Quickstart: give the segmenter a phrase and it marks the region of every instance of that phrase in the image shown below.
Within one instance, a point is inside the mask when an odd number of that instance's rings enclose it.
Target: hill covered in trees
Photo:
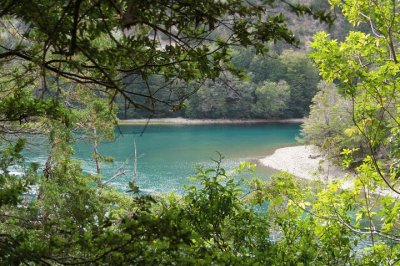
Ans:
[[[183,102],[182,110],[173,110],[166,106],[160,106],[154,115],[156,117],[181,116],[189,118],[237,118],[241,119],[250,118],[301,118],[307,115],[311,100],[317,90],[317,85],[320,79],[316,69],[305,53],[300,51],[286,50],[280,55],[257,55],[254,50],[246,49],[238,49],[233,53],[232,60],[236,67],[244,70],[247,76],[244,80],[226,73],[214,80],[207,80],[196,88],[193,84],[191,89],[196,92]],[[126,110],[121,105],[119,117],[124,118],[137,118],[148,117],[149,113],[142,110],[136,110],[132,108]],[[163,80],[153,77],[147,82],[153,87],[162,87]],[[166,91],[165,99],[171,97],[170,92]],[[139,84],[137,91],[143,90]],[[141,85],[145,86],[144,81]]]
[[[312,98],[318,90],[317,86],[320,79],[317,69],[308,56],[309,47],[313,34],[325,29],[334,36],[342,40],[352,27],[343,17],[339,9],[334,11],[335,24],[322,23],[309,16],[298,16],[287,8],[287,4],[280,2],[274,4],[273,12],[278,14],[280,12],[285,15],[286,21],[295,35],[300,40],[300,44],[288,44],[279,40],[274,43],[268,44],[269,53],[259,53],[253,48],[249,47],[245,48],[233,47],[230,53],[230,59],[234,67],[242,72],[241,77],[235,77],[227,73],[223,73],[219,76],[201,83],[183,84],[179,82],[170,85],[168,90],[158,90],[166,86],[163,78],[154,76],[145,81],[137,77],[127,78],[134,83],[128,88],[134,93],[143,93],[143,91],[153,90],[160,100],[153,103],[156,107],[154,113],[150,115],[146,111],[136,108],[121,98],[119,102],[119,108],[118,117],[122,119],[157,117],[174,117],[179,116],[189,118],[231,118],[236,119],[259,118],[269,119],[284,118],[302,118],[308,115]],[[305,2],[317,10],[330,10],[328,1],[307,1]],[[172,100],[179,102],[179,106],[173,106],[165,105],[164,102]],[[190,95],[187,99],[180,99],[184,91]],[[216,34],[226,34],[222,30]]]

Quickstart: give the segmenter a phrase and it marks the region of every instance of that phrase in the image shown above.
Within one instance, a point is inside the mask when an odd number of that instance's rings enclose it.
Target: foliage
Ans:
[[[201,182],[201,187],[193,186],[188,187],[186,196],[184,197],[185,203],[184,216],[199,237],[204,246],[208,246],[216,250],[214,262],[218,264],[238,264],[253,265],[256,263],[267,263],[273,261],[273,246],[269,237],[269,225],[265,215],[255,212],[250,204],[249,206],[239,199],[243,193],[238,183],[233,177],[228,175],[224,169],[220,167],[220,161],[217,161],[217,165],[215,169],[208,169],[204,170],[200,168],[196,179]],[[243,163],[238,169],[245,168]]]
[[[398,62],[397,56],[398,48],[399,30],[397,3],[390,1],[383,1],[379,3],[368,1],[350,1],[330,1],[334,6],[342,9],[344,16],[354,25],[366,24],[371,27],[369,34],[358,31],[351,31],[344,42],[330,39],[328,34],[322,32],[317,34],[312,45],[313,49],[312,58],[319,67],[321,76],[325,79],[336,83],[340,94],[352,103],[352,125],[344,129],[347,136],[360,139],[364,146],[362,161],[355,169],[355,175],[353,179],[353,185],[349,191],[337,193],[334,206],[347,206],[347,210],[352,210],[355,216],[351,219],[346,215],[346,209],[341,208],[334,210],[334,217],[340,221],[343,227],[352,230],[354,234],[368,236],[369,244],[363,251],[363,258],[362,263],[369,263],[375,265],[393,265],[399,262],[399,239],[398,229],[400,222],[397,212],[397,199],[399,192],[397,163],[399,159],[397,151],[398,143],[397,133],[399,125]],[[344,165],[350,165],[355,160],[359,160],[355,154],[356,150],[350,145],[341,151],[344,156]]]
[[[25,139],[19,139],[15,145],[8,145],[8,147],[2,147],[2,151],[0,153],[0,172],[1,170],[0,181],[1,188],[0,197],[0,208],[4,206],[15,206],[21,203],[22,199],[21,195],[29,191],[29,186],[34,182],[35,178],[34,174],[36,170],[37,166],[33,164],[30,168],[26,169],[26,174],[19,178],[17,174],[10,171],[10,167],[13,166],[15,167],[22,166],[23,159],[21,153],[24,147],[25,143]]]
[[[235,79],[231,76],[226,79],[222,78],[215,81],[207,81],[189,100],[185,102],[186,108],[184,113],[186,117],[193,118],[247,118],[254,117],[249,107],[254,103],[253,91],[254,93],[254,84],[250,82],[245,82]]]
[[[171,106],[180,104],[187,96],[173,101],[167,101],[158,95],[159,87],[149,87],[139,93],[131,90],[126,81],[135,76],[146,82],[149,76],[158,75],[164,80],[163,88],[169,88],[176,82],[202,81],[206,78],[214,79],[218,77],[222,70],[227,69],[237,74],[229,60],[229,47],[233,45],[252,46],[259,52],[265,51],[267,42],[281,39],[294,44],[298,42],[285,24],[284,15],[264,15],[268,6],[262,4],[252,5],[239,0],[227,1],[130,1],[123,0],[99,2],[77,1],[66,3],[62,1],[1,1],[0,12],[2,23],[0,57],[2,61],[2,76],[14,77],[13,67],[21,67],[26,70],[19,81],[22,85],[28,80],[39,85],[42,95],[52,94],[52,87],[60,85],[58,80],[85,84],[88,89],[104,88],[109,96],[114,98],[120,93],[133,107],[154,112],[153,103],[163,103]]]
[[[309,116],[302,125],[302,141],[309,144],[313,144],[321,148],[329,157],[332,161],[340,162],[342,158],[340,155],[343,149],[355,148],[360,149],[358,158],[367,151],[363,143],[361,136],[357,134],[352,121],[353,113],[351,101],[346,100],[337,92],[337,88],[333,84],[322,81],[318,84],[319,92],[314,96]],[[356,160],[354,152],[352,159]]]
[[[100,154],[98,145],[103,142],[108,141],[110,142],[114,140],[114,132],[116,124],[116,109],[113,103],[110,104],[107,98],[105,98],[100,95],[92,95],[83,89],[78,89],[72,97],[72,99],[83,105],[78,107],[73,113],[75,119],[78,121],[75,126],[75,130],[79,131],[82,134],[86,141],[90,142],[93,148],[92,157],[96,164],[96,173],[101,174],[101,163],[106,162],[111,162],[112,158]]]
[[[0,37],[0,117],[2,133],[25,133],[37,125],[36,133],[47,134],[49,144],[48,158],[43,168],[25,163],[22,154],[25,142],[21,139],[14,144],[4,143],[0,155],[0,263],[5,265],[32,264],[99,264],[168,265],[173,264],[262,265],[362,265],[397,264],[400,258],[399,213],[398,195],[399,155],[397,55],[399,24],[395,2],[385,1],[376,5],[370,1],[331,1],[354,24],[366,22],[373,27],[372,34],[352,31],[344,42],[331,41],[325,33],[316,34],[312,56],[325,80],[336,82],[341,96],[352,101],[354,126],[343,133],[362,140],[367,153],[355,170],[353,185],[343,190],[339,181],[306,188],[287,173],[277,174],[267,181],[252,179],[247,187],[220,167],[219,160],[215,169],[199,169],[196,180],[200,182],[188,187],[185,194],[160,197],[136,194],[132,196],[117,191],[98,181],[103,176],[84,174],[79,161],[74,160],[72,145],[77,135],[72,130],[79,128],[83,136],[93,142],[95,160],[99,163],[103,159],[96,150],[97,143],[111,138],[115,111],[113,104],[119,96],[135,108],[155,112],[156,103],[164,104],[174,110],[180,109],[188,96],[197,90],[192,88],[208,79],[210,90],[201,91],[197,99],[185,103],[204,110],[204,95],[218,99],[222,95],[219,80],[225,69],[242,78],[243,74],[230,61],[229,47],[233,45],[253,46],[256,52],[264,52],[267,47],[266,41],[282,39],[295,44],[295,40],[285,24],[283,16],[265,14],[267,6],[238,1],[75,1],[0,1],[0,17],[2,25]],[[264,111],[281,116],[284,106],[289,105],[292,116],[304,116],[319,79],[308,60],[301,53],[285,52],[273,62],[277,67],[269,72],[260,55],[248,62],[243,62],[243,66],[257,66],[259,73],[253,72],[248,84],[234,84],[243,88],[245,105],[255,99],[258,114]],[[344,142],[344,136],[340,141],[345,165],[354,162],[356,149]],[[210,104],[224,116],[224,101],[236,101],[234,94],[226,94],[223,101]],[[329,132],[337,123],[334,113],[321,107],[333,119],[322,125]],[[321,92],[315,102],[329,103],[332,94]],[[290,6],[300,13],[318,14],[300,6]],[[16,166],[22,169],[20,176],[11,171]],[[243,107],[235,107],[231,112],[240,113]],[[257,97],[266,100],[257,104]]]
[[[311,100],[317,91],[317,85],[320,79],[316,69],[308,58],[303,54],[296,53],[289,51],[281,55],[281,59],[285,64],[287,69],[286,78],[283,79],[287,81],[291,89],[290,99],[288,103],[289,110],[288,111],[289,115],[296,117],[303,117],[307,115],[309,111]]]
[[[7,223],[2,223],[1,228],[8,233],[2,234],[0,262],[4,264],[34,263],[41,264],[68,264],[72,263],[95,264],[188,264],[205,265],[214,264],[247,265],[266,264],[277,265],[302,263],[312,265],[342,265],[350,263],[356,264],[369,259],[381,262],[379,257],[370,253],[356,258],[352,252],[353,246],[360,239],[352,234],[350,229],[343,228],[341,221],[335,216],[324,216],[334,209],[343,213],[354,203],[357,195],[348,191],[341,191],[341,197],[337,197],[338,186],[334,185],[327,190],[313,189],[306,190],[288,173],[275,174],[268,182],[253,178],[247,187],[220,167],[220,160],[214,169],[199,169],[196,179],[197,183],[186,188],[186,193],[181,196],[172,194],[165,197],[143,196],[129,197],[113,190],[87,185],[94,180],[82,174],[77,162],[70,161],[64,169],[64,174],[58,173],[58,178],[43,183],[46,192],[42,199],[33,198],[23,207],[5,208],[2,217],[7,217]],[[239,166],[235,176],[250,165],[246,163]],[[379,247],[383,250],[390,248],[382,243]],[[341,220],[352,219],[349,214]],[[264,208],[256,208],[260,203]],[[64,196],[59,198],[61,191]]]
[[[280,56],[272,54],[264,55],[258,55],[253,51],[242,49],[236,50],[232,59],[235,65],[245,70],[249,71],[248,80],[243,81],[235,79],[231,76],[222,76],[215,81],[207,81],[185,104],[186,109],[184,115],[189,118],[282,118],[303,117],[308,114],[309,107],[312,98],[316,92],[319,79],[317,72],[315,68],[303,52],[286,51]],[[281,84],[286,83],[285,87],[280,85],[273,89],[271,83]],[[250,109],[249,106],[255,106]]]
[[[266,81],[264,83],[257,87],[255,91],[256,103],[253,109],[253,111],[257,117],[270,118],[283,117],[285,114],[285,112],[288,108],[287,104],[290,98],[290,88],[285,81],[279,81],[278,83]]]
[[[268,210],[269,218],[274,227],[272,229],[276,235],[276,239],[277,257],[283,265],[289,265],[301,263],[311,265],[345,265],[355,261],[355,257],[352,253],[351,232],[347,229],[342,227],[341,223],[332,217],[325,216],[332,203],[330,198],[327,199],[326,190],[322,189],[314,184],[313,187],[305,186],[288,173],[282,172],[271,177],[271,180],[264,182],[257,180],[251,180],[250,185],[257,193],[254,194],[252,200],[258,201],[263,200],[269,200]]]
[[[54,101],[49,108],[55,110],[57,106],[62,106],[65,87],[81,84],[88,90],[96,91],[101,90],[108,97],[119,102],[120,109],[130,109],[120,113],[120,117],[148,117],[150,112],[154,116],[175,116],[173,112],[182,109],[187,98],[197,91],[204,80],[208,79],[214,82],[228,71],[239,77],[245,75],[231,61],[231,47],[252,47],[257,54],[263,54],[269,49],[270,43],[280,40],[296,45],[298,41],[287,27],[283,14],[295,13],[312,15],[328,22],[333,22],[326,10],[318,11],[303,5],[292,6],[285,3],[270,1],[266,3],[249,4],[240,0],[230,1],[199,2],[183,1],[132,1],[121,0],[95,3],[82,1],[71,1],[68,5],[61,1],[2,1],[0,8],[1,21],[3,26],[1,30],[0,57],[2,66],[1,73],[3,84],[16,83],[12,87],[22,91],[23,95],[30,96],[33,90],[36,97],[26,100],[32,102],[23,105],[31,110],[14,111],[13,120],[24,121],[34,116],[41,116],[35,108],[40,105],[36,102],[47,97]],[[238,111],[248,108],[247,98],[242,102],[231,102],[227,105]],[[195,117],[204,117],[208,115],[203,113],[193,114],[197,106],[193,106],[187,113]],[[268,11],[274,3],[280,12],[276,14]],[[291,115],[300,116],[305,112],[301,111]],[[46,10],[46,13],[38,14],[38,10]],[[250,112],[243,117],[252,117]],[[248,86],[245,82],[238,87]],[[307,112],[307,105],[301,107]],[[282,77],[272,81],[280,81]],[[220,89],[217,83],[215,89]]]
[[[27,133],[43,134],[48,140],[48,155],[44,166],[27,165],[22,156],[24,141],[20,139],[10,145],[2,139],[0,186],[0,264],[10,265],[29,264],[138,264],[142,265],[163,264],[249,264],[269,262],[272,249],[265,216],[258,214],[240,200],[238,184],[228,178],[226,183],[218,180],[225,175],[220,168],[209,178],[210,171],[198,174],[205,188],[195,191],[192,187],[186,196],[155,200],[154,196],[139,195],[131,196],[118,192],[101,182],[101,162],[108,160],[97,152],[97,143],[112,139],[116,110],[114,104],[118,97],[135,108],[155,113],[157,104],[162,104],[173,110],[179,110],[187,98],[196,91],[189,87],[209,79],[215,81],[226,70],[239,77],[244,76],[230,61],[230,46],[251,46],[260,54],[267,50],[269,41],[283,40],[296,45],[297,41],[287,27],[283,15],[267,13],[268,5],[262,3],[252,4],[239,0],[227,1],[80,1],[4,1],[0,2],[0,132],[6,141],[11,133],[14,140]],[[81,162],[75,160],[72,145],[77,137],[86,138],[93,146],[98,175],[88,175],[82,171]],[[12,167],[21,167],[21,174],[12,173]],[[304,12],[312,13],[311,9],[301,7]]]
[[[1,217],[7,221],[1,224],[2,236],[0,240],[1,253],[0,260],[1,264],[67,264],[71,263],[86,264],[96,263],[105,264],[174,264],[202,264],[207,265],[211,263],[252,265],[273,260],[273,247],[269,237],[269,226],[264,215],[256,212],[249,206],[239,199],[241,192],[238,183],[217,165],[216,169],[200,170],[197,177],[201,185],[187,187],[187,194],[183,197],[171,195],[166,198],[157,199],[151,196],[141,196],[131,197],[117,192],[110,188],[104,189],[90,184],[93,180],[83,174],[78,164],[71,160],[61,169],[54,169],[53,179],[42,181],[41,188],[43,193],[27,201],[23,207],[12,203],[13,207],[1,206]]]
[[[317,85],[320,80],[317,71],[309,59],[304,52],[297,52],[290,50],[286,50],[282,55],[278,56],[272,55],[272,58],[267,57],[260,55],[254,57],[250,64],[249,70],[254,76],[253,80],[259,84],[268,80],[275,82],[279,82],[281,80],[286,81],[290,89],[290,95],[285,112],[285,117],[298,117],[302,118],[308,114],[311,100],[317,91]]]

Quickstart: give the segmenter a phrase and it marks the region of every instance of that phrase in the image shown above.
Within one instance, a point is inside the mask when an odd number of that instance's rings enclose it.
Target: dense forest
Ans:
[[[400,32],[399,5],[396,1],[332,0],[328,2],[309,1],[299,4],[283,1],[244,1],[162,0],[158,1],[2,0],[0,7],[0,265],[397,265],[400,261],[400,194],[399,179],[400,163],[399,91],[397,80],[400,70],[398,59]],[[286,172],[279,173],[266,180],[258,178],[242,179],[244,171],[253,171],[254,165],[242,162],[232,174],[221,168],[222,155],[211,169],[199,167],[194,181],[180,194],[154,195],[141,193],[133,177],[122,192],[109,185],[109,178],[101,174],[102,163],[111,160],[100,152],[99,143],[113,140],[118,111],[120,117],[150,117],[177,114],[189,117],[264,118],[309,116],[302,126],[303,141],[316,145],[351,174],[333,182],[305,182]],[[46,138],[48,150],[45,164],[29,163],[23,155],[32,135]],[[75,159],[73,144],[79,136],[92,146],[92,159],[96,164],[96,173],[90,174],[82,170],[82,161]],[[303,36],[301,43],[295,34]],[[343,188],[344,181],[352,185]]]
[[[170,85],[170,89],[160,91],[156,89],[166,87],[164,78],[155,75],[144,80],[137,76],[129,77],[130,82],[129,90],[138,93],[150,90],[156,91],[158,100],[153,103],[156,107],[156,112],[150,115],[147,111],[139,108],[133,108],[122,96],[118,102],[119,106],[118,117],[122,119],[157,117],[213,118],[243,119],[250,118],[270,119],[285,118],[302,118],[308,115],[311,101],[317,90],[317,86],[320,79],[317,69],[308,56],[309,44],[313,34],[321,30],[326,30],[334,36],[344,38],[352,26],[344,19],[340,12],[335,13],[336,20],[334,24],[321,23],[309,16],[299,16],[286,10],[284,3],[278,2],[274,7],[275,12],[283,12],[286,16],[286,21],[297,38],[301,41],[301,45],[289,44],[279,40],[268,44],[269,53],[260,53],[251,47],[232,47],[230,55],[231,64],[242,74],[238,77],[223,73],[216,78],[189,85],[179,83]],[[180,95],[175,93],[182,90],[189,90],[191,96],[180,103],[180,107],[165,105],[165,101],[180,100]],[[318,10],[329,10],[329,4],[325,1],[310,1],[309,5]],[[218,30],[216,34],[222,34]]]
[[[215,80],[207,80],[196,88],[194,84],[192,89],[195,93],[191,97],[183,102],[182,110],[173,110],[164,105],[160,105],[153,117],[169,117],[180,116],[190,118],[236,118],[240,119],[247,118],[302,118],[308,114],[311,100],[317,90],[317,85],[320,79],[317,70],[304,51],[284,50],[280,56],[271,52],[267,54],[256,54],[255,49],[235,49],[231,57],[235,67],[244,70],[246,74],[245,79],[237,77],[224,73]],[[142,110],[138,111],[133,108],[126,110],[121,103],[119,118],[149,118],[149,113]],[[163,80],[152,77],[147,83],[154,87],[162,87]],[[137,91],[143,90],[144,82],[137,84]],[[164,91],[166,100],[171,94]]]

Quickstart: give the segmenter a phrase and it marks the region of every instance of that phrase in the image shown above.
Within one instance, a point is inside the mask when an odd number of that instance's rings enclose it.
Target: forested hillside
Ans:
[[[180,116],[188,118],[234,118],[238,119],[255,118],[273,119],[280,118],[302,118],[308,115],[311,100],[317,91],[317,85],[320,80],[317,69],[308,57],[309,45],[314,34],[322,30],[326,30],[339,39],[343,39],[352,26],[343,17],[339,9],[335,11],[335,23],[331,25],[319,21],[310,16],[298,16],[287,8],[287,3],[275,3],[273,12],[277,13],[281,12],[285,15],[288,25],[300,42],[299,44],[288,44],[279,40],[268,45],[269,52],[260,54],[253,48],[232,47],[230,54],[233,66],[242,72],[242,78],[234,77],[226,73],[222,73],[217,77],[207,80],[203,83],[187,85],[178,83],[172,85],[169,91],[157,92],[160,101],[154,103],[157,111],[150,115],[146,112],[131,105],[122,99],[119,102],[119,110],[118,117],[122,119],[133,118],[164,117],[173,117]],[[149,78],[146,82],[137,77],[129,77],[135,81],[135,85],[128,88],[133,92],[140,93],[150,89],[155,91],[165,86],[164,79],[154,76]],[[175,94],[177,90],[190,92],[191,97],[182,101],[179,106],[170,106],[163,104],[163,101],[178,100],[180,96]],[[319,1],[315,0],[306,2],[317,10],[330,10],[328,0]]]

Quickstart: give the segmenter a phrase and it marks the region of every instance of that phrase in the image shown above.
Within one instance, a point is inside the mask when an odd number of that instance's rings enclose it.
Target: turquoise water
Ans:
[[[128,182],[132,177],[133,173],[134,147],[134,140],[136,141],[138,158],[137,163],[137,183],[141,190],[147,192],[161,192],[180,191],[183,184],[189,182],[187,177],[195,175],[195,165],[213,166],[212,160],[219,157],[217,152],[222,153],[224,157],[223,166],[228,170],[234,169],[240,162],[245,161],[257,162],[258,159],[272,153],[275,148],[296,144],[295,138],[299,131],[299,124],[290,124],[258,123],[253,124],[205,125],[149,125],[141,137],[139,133],[143,131],[143,126],[121,126],[116,131],[117,138],[115,142],[102,144],[100,150],[103,155],[114,157],[114,163],[103,163],[102,168],[104,176],[112,176],[119,167],[124,164],[125,173],[111,182],[115,186],[122,190],[126,190]],[[79,142],[75,146],[76,157],[84,160],[83,168],[86,172],[95,172],[95,165],[91,159],[92,148],[87,143]],[[266,168],[258,167],[257,172],[259,176],[267,176],[271,174],[271,170]]]

